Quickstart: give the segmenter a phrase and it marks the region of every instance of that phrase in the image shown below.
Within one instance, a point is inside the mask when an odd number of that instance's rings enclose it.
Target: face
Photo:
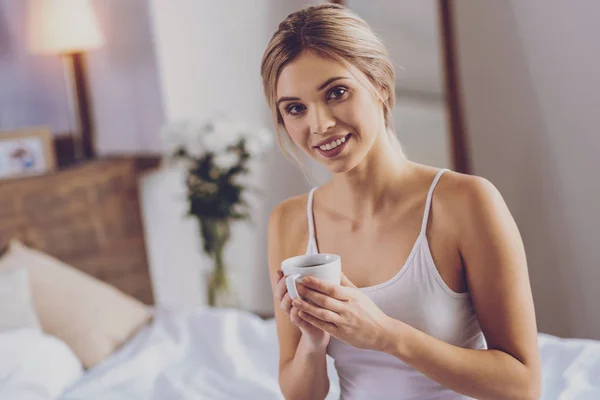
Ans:
[[[277,105],[286,129],[294,143],[308,155],[324,165],[332,172],[339,173],[349,171],[359,164],[367,155],[385,127],[382,102],[364,85],[367,78],[356,68],[349,69],[341,63],[331,59],[306,52],[283,69],[277,83]]]

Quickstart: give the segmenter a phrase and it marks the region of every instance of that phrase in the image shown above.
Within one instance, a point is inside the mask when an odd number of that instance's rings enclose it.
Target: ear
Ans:
[[[374,91],[373,96],[377,102],[381,104],[383,106],[384,102],[387,102],[390,93],[388,89],[384,87],[380,86],[376,86],[375,89],[375,93]]]
[[[384,99],[387,99],[389,96],[389,91],[387,87],[383,86],[379,86],[378,89],[381,95]]]
[[[386,102],[390,97],[391,95],[390,90],[388,87],[380,87],[379,90],[382,100],[383,98]]]

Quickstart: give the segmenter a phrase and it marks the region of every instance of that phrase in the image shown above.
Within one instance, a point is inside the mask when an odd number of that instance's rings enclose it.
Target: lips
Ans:
[[[315,149],[323,156],[327,158],[332,158],[338,156],[345,148],[350,140],[351,140],[352,136],[351,134],[344,135],[333,136],[319,143],[319,146],[315,146]],[[320,146],[331,144],[334,140],[337,142],[344,140],[339,145],[336,143],[336,146],[329,149],[322,149]]]
[[[324,145],[331,143],[334,141],[340,140],[350,135],[351,134],[348,134],[344,135],[338,135],[332,136],[328,138],[323,140],[314,146],[313,147],[317,148]]]

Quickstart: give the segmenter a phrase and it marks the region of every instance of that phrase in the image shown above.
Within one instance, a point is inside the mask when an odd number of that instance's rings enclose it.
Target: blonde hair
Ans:
[[[366,76],[370,90],[382,101],[384,108],[384,117],[387,130],[399,145],[395,132],[390,126],[393,122],[392,109],[395,102],[395,72],[387,49],[379,37],[374,33],[366,22],[346,7],[332,3],[308,7],[291,14],[281,23],[269,43],[262,58],[261,71],[264,93],[273,115],[273,120],[279,144],[285,155],[297,163],[306,176],[308,172],[298,158],[297,150],[286,131],[282,117],[276,105],[276,87],[281,71],[304,52],[311,51],[318,55],[330,58],[355,67]]]

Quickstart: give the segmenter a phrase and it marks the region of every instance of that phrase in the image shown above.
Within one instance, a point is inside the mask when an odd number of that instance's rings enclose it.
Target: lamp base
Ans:
[[[73,117],[76,121],[76,130],[73,134],[73,148],[75,160],[85,160],[95,158],[94,136],[93,131],[92,116],[86,71],[84,54],[81,52],[63,54],[63,60],[65,64],[65,72],[67,76],[67,81],[70,87],[71,96],[70,98]]]

